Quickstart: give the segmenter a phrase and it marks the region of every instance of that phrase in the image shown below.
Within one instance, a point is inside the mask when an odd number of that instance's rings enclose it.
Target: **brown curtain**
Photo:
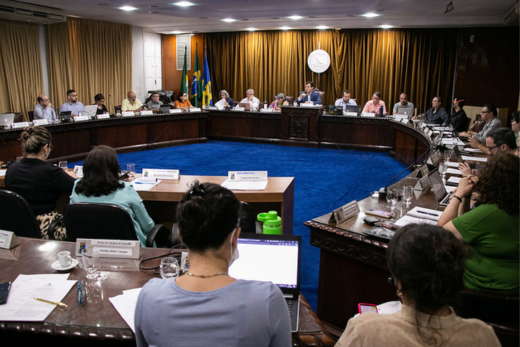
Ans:
[[[43,93],[43,81],[41,63],[39,39],[39,25],[0,20],[0,113],[13,112],[21,112],[28,121],[27,112],[33,110],[37,102],[37,96]]]
[[[77,91],[79,101],[86,105],[94,104],[94,96],[99,93],[103,94],[105,98],[105,104],[110,113],[114,113],[114,105],[120,105],[132,85],[132,45],[131,26],[127,25],[75,18],[68,18],[67,22],[58,24],[49,25],[47,31],[47,47],[50,88],[49,96],[57,108],[67,100],[66,93],[70,88]]]
[[[257,32],[215,33],[205,34],[205,38],[215,99],[221,89],[226,89],[235,100],[242,100],[248,88],[254,88],[257,98],[271,102],[276,94],[282,92],[287,95],[296,97],[304,88],[305,81],[312,80],[318,89],[325,92],[324,104],[332,104],[345,88],[350,89],[352,98],[356,99],[358,104],[362,105],[370,99],[374,91],[380,91],[389,109],[398,101],[400,92],[407,92],[410,101],[422,112],[430,107],[433,96],[440,95],[445,101],[442,105],[451,104],[447,100],[451,97],[456,50],[456,29],[406,29],[400,30],[358,29],[337,31],[277,31]],[[319,47],[331,56],[331,65],[328,70],[321,74],[315,74],[307,67],[307,58],[310,53]]]

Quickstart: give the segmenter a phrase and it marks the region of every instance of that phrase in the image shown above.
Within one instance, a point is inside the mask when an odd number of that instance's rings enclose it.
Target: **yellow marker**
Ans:
[[[69,306],[61,302],[55,302],[40,298],[36,297],[34,299],[38,301],[39,301],[55,305],[62,307],[68,308],[67,307]]]

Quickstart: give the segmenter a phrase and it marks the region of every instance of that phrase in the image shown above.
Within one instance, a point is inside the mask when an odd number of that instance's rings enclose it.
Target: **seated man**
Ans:
[[[471,145],[475,144],[474,148],[478,148],[483,152],[492,156],[500,152],[504,152],[508,153],[515,154],[517,148],[514,131],[508,128],[496,128],[488,132],[486,136],[485,145],[480,144],[476,139]]]
[[[382,114],[386,116],[387,112],[386,107],[384,101],[381,100],[380,92],[376,90],[373,94],[372,99],[366,103],[362,112],[365,113],[375,113],[379,114],[380,110],[381,107],[383,109]]]
[[[475,135],[470,139],[470,143],[473,147],[477,146],[477,142],[481,144],[484,144],[488,132],[494,129],[502,126],[500,121],[497,117],[497,110],[495,106],[491,104],[486,104],[483,108],[481,114],[481,120],[486,122],[482,130],[477,133],[473,131],[464,132],[459,134],[458,136],[467,137],[471,134]]]
[[[400,96],[400,102],[396,103],[393,108],[393,115],[398,114],[398,109],[400,108],[404,108],[409,109],[409,110],[407,114],[413,114],[414,110],[414,104],[408,101],[408,99],[407,94],[403,93],[401,93]]]
[[[335,105],[336,106],[343,106],[343,111],[345,111],[347,105],[357,105],[355,101],[351,99],[350,98],[350,92],[348,89],[344,89],[346,90],[343,90],[343,95],[341,99],[336,100]]]
[[[70,111],[72,116],[75,117],[77,116],[84,111],[84,106],[81,102],[77,101],[78,99],[77,94],[75,90],[68,90],[67,93],[67,97],[68,101],[59,107],[59,112],[65,112]]]
[[[297,99],[298,104],[302,103],[311,104],[319,104],[323,103],[318,92],[314,90],[314,83],[311,81],[307,81],[305,85],[305,91],[302,91]]]
[[[136,98],[136,94],[132,91],[127,92],[127,99],[124,99],[122,103],[121,111],[123,112],[132,111],[140,111],[146,107],[142,105],[142,104],[140,100]]]
[[[425,113],[427,120],[426,119],[427,124],[435,124],[445,126],[447,126],[449,122],[449,117],[447,113],[443,107],[441,107],[442,102],[442,98],[439,96],[435,96],[432,100],[432,107]],[[417,115],[412,119],[417,119]]]
[[[52,105],[46,95],[39,95],[37,99],[38,103],[35,107],[34,110],[34,119],[47,119],[50,124],[56,120],[56,115],[55,111],[52,107]]]
[[[243,99],[239,102],[242,103],[250,103],[250,108],[258,110],[259,108],[259,103],[260,103],[259,99],[254,96],[254,90],[252,89],[248,89],[246,92],[246,98]]]
[[[159,101],[159,96],[160,98],[159,92],[152,92],[151,96],[151,100],[146,103],[146,108],[149,110],[159,110],[161,105],[163,105],[163,101]]]

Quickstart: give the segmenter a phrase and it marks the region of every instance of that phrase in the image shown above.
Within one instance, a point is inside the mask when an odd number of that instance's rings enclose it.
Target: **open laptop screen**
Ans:
[[[239,279],[265,281],[270,281],[279,287],[284,292],[296,289],[299,291],[299,267],[300,253],[299,238],[295,236],[285,236],[254,234],[242,234],[238,241],[239,258],[231,265],[228,272],[230,276]]]
[[[446,196],[447,192],[442,181],[442,179],[437,169],[428,176],[432,189],[437,201],[440,201]]]

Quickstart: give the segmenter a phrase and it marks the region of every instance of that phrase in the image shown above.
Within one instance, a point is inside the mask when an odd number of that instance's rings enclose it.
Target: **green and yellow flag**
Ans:
[[[183,67],[183,71],[181,79],[180,88],[180,92],[186,92],[189,96],[189,81],[187,71],[187,47],[185,47],[184,63]]]
[[[191,101],[192,106],[197,107],[199,107],[199,99],[200,99],[202,95],[202,91],[199,82],[201,78],[200,64],[199,63],[197,49],[196,47],[196,51],[194,67],[193,72],[194,70],[192,82]]]
[[[205,53],[204,60],[204,67],[202,80],[203,90],[203,98],[202,105],[205,106],[213,106],[213,103],[211,87],[210,74],[206,55]]]

